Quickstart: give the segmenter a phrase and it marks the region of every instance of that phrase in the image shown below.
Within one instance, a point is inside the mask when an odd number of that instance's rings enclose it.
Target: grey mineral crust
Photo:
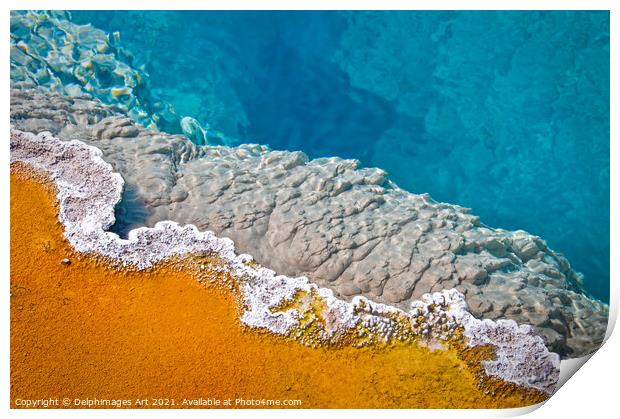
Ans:
[[[305,340],[295,327],[317,327],[300,324],[299,320],[310,307],[304,304],[281,311],[282,304],[302,292],[321,301],[323,325],[319,334],[321,342],[338,342],[349,334],[359,325],[363,326],[367,338],[355,346],[406,339],[416,336],[419,342],[434,346],[454,338],[455,331],[460,330],[466,338],[469,346],[490,345],[495,348],[496,358],[482,363],[487,374],[521,385],[551,394],[559,377],[560,360],[556,353],[549,352],[541,338],[535,334],[531,326],[518,324],[510,320],[478,320],[469,313],[463,295],[454,289],[423,295],[421,300],[413,301],[410,313],[356,295],[350,303],[334,297],[332,290],[319,287],[304,277],[294,278],[280,275],[259,265],[247,265],[253,259],[247,254],[237,255],[231,240],[217,237],[210,231],[201,232],[193,225],[181,226],[171,221],[158,222],[154,228],[141,227],[131,231],[127,240],[107,230],[114,221],[114,207],[120,200],[124,182],[101,157],[101,150],[78,141],[62,141],[49,133],[33,134],[11,129],[11,162],[23,162],[46,173],[56,186],[60,220],[65,230],[65,236],[77,251],[98,254],[124,266],[145,269],[164,259],[189,254],[214,254],[219,256],[218,272],[230,272],[240,288],[244,303],[241,321],[248,326],[265,329],[277,334],[293,336],[301,343],[316,347],[316,339]]]
[[[121,204],[117,210],[116,230],[122,233],[141,225],[154,226],[158,221],[170,219],[232,238],[239,250],[253,255],[258,262],[286,275],[304,275],[346,299],[361,295],[405,309],[425,293],[454,288],[465,294],[470,310],[477,318],[510,319],[535,326],[551,350],[565,357],[582,356],[599,348],[606,330],[608,306],[586,296],[580,285],[580,275],[573,271],[565,258],[549,249],[543,240],[522,231],[513,232],[486,227],[464,207],[434,202],[428,195],[417,195],[398,189],[380,169],[359,168],[356,161],[325,158],[310,161],[302,152],[272,151],[263,146],[245,145],[235,148],[206,146],[200,148],[182,136],[149,131],[112,109],[87,98],[69,98],[40,89],[14,86],[11,93],[11,122],[15,128],[35,133],[49,131],[65,140],[78,139],[101,149],[104,157],[123,177],[126,183]]]

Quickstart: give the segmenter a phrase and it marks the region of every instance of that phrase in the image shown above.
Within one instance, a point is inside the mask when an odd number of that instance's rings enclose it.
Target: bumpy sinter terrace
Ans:
[[[32,132],[50,131],[65,140],[78,139],[101,149],[104,157],[128,182],[117,214],[121,231],[166,220],[188,223],[232,239],[241,251],[249,253],[260,262],[286,275],[305,275],[318,284],[333,289],[337,296],[347,298],[360,295],[403,308],[426,293],[455,288],[464,293],[473,315],[493,319],[505,318],[536,326],[552,350],[571,356],[583,355],[600,346],[606,330],[607,307],[583,294],[576,274],[563,256],[555,253],[540,239],[523,232],[511,232],[485,227],[477,218],[458,206],[436,203],[427,196],[411,194],[395,187],[379,169],[357,169],[355,162],[334,158],[309,161],[303,153],[270,151],[262,146],[246,145],[235,148],[219,147],[198,147],[186,138],[148,130],[121,116],[112,116],[114,111],[87,98],[74,99],[30,89],[13,91],[11,111],[14,127]]]

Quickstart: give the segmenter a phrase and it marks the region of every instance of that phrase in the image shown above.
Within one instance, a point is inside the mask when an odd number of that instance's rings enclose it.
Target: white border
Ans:
[[[211,9],[215,10],[242,9],[320,9],[324,10],[347,9],[404,9],[427,10],[455,9],[478,10],[566,10],[570,9],[611,10],[611,138],[619,139],[618,124],[618,90],[617,75],[620,70],[617,42],[619,34],[618,3],[611,0],[467,0],[440,0],[430,1],[411,0],[355,1],[351,0],[329,1],[323,0],[288,2],[280,0],[247,1],[237,0],[196,2],[187,0],[135,2],[130,6],[126,0],[108,0],[104,2],[90,2],[65,0],[53,1],[21,1],[9,0],[2,3],[4,13],[0,17],[4,31],[4,36],[8,37],[10,9]],[[620,340],[616,333],[588,362],[587,367],[582,369],[570,380],[541,408],[532,413],[532,417],[600,417],[616,410],[617,387],[616,382],[620,374],[620,363],[616,357],[620,352]],[[43,411],[9,410],[9,368],[10,364],[9,339],[9,240],[10,236],[9,223],[1,222],[2,246],[3,291],[0,296],[5,317],[2,323],[3,340],[0,350],[3,391],[0,397],[0,409],[9,415],[17,417],[63,417],[74,412],[47,410]],[[618,219],[620,212],[619,198],[620,188],[618,164],[619,150],[618,143],[611,141],[611,257],[610,322],[609,335],[617,319],[619,290],[618,279],[620,271],[617,261],[620,256],[620,235],[616,233],[620,225]],[[389,417],[445,417],[472,418],[513,416],[532,410],[527,408],[501,411],[459,410],[412,410],[405,412],[397,410],[356,410],[332,411],[336,414],[373,418],[379,415]],[[289,416],[291,412],[283,411],[217,411],[195,410],[191,411],[174,412],[175,415],[199,417],[209,416],[226,417],[260,417]],[[9,49],[5,45],[1,52],[4,65],[0,69],[3,79],[4,116],[0,121],[7,138],[9,133]],[[7,139],[0,155],[0,164],[3,179],[1,184],[3,197],[9,196],[9,152]],[[172,412],[149,410],[115,410],[113,415],[121,417],[169,417]],[[95,417],[108,417],[109,411],[80,411],[80,416]],[[3,221],[9,219],[9,200],[5,199],[0,207]],[[317,412],[312,410],[294,411],[296,417],[316,418]]]

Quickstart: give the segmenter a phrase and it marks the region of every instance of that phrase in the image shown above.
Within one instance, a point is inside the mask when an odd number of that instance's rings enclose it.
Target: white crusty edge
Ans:
[[[103,158],[100,150],[76,140],[65,142],[48,133],[34,134],[11,129],[11,162],[23,162],[48,174],[57,188],[60,220],[64,227],[66,237],[76,251],[101,255],[128,267],[146,269],[163,260],[175,256],[210,253],[217,254],[222,261],[222,271],[229,272],[240,285],[244,307],[241,321],[249,327],[263,328],[280,335],[291,335],[299,324],[300,313],[296,308],[273,310],[302,291],[320,297],[324,302],[322,339],[329,341],[361,324],[374,339],[387,340],[411,336],[440,341],[449,338],[452,331],[461,326],[469,346],[492,345],[496,347],[496,359],[483,364],[486,373],[516,384],[552,394],[559,377],[560,357],[549,351],[530,325],[519,325],[511,320],[479,320],[470,315],[463,295],[454,289],[424,295],[421,301],[415,301],[408,312],[358,296],[349,302],[336,298],[331,290],[317,286],[304,277],[294,278],[276,274],[273,270],[247,263],[253,258],[246,254],[236,254],[233,242],[227,238],[220,238],[210,231],[201,232],[193,225],[182,226],[172,221],[159,222],[152,228],[143,227],[132,230],[126,240],[107,230],[115,223],[114,208],[120,202],[124,181]],[[394,318],[408,318],[412,327],[403,334],[402,323]]]

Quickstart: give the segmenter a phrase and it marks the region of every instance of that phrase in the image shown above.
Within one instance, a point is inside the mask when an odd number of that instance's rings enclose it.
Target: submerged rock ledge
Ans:
[[[356,161],[331,158],[310,160],[301,152],[272,151],[260,145],[244,145],[234,148],[196,145],[184,137],[146,129],[125,116],[122,109],[107,106],[87,96],[69,97],[23,82],[13,84],[11,94],[11,122],[15,128],[34,133],[49,131],[62,140],[78,139],[101,150],[103,159],[122,175],[125,184],[115,216],[110,212],[107,226],[122,234],[141,226],[155,226],[164,219],[187,223],[232,239],[237,248],[252,255],[259,262],[285,275],[304,275],[320,286],[330,288],[336,297],[353,301],[359,295],[406,310],[425,294],[455,288],[464,295],[471,313],[478,318],[505,319],[532,325],[550,349],[564,357],[579,357],[596,350],[602,343],[607,326],[608,306],[588,296],[580,285],[581,276],[572,269],[566,259],[549,248],[544,241],[523,231],[509,231],[487,227],[462,207],[433,201],[428,195],[416,195],[400,189],[389,180],[385,172],[371,168],[360,169]]]
[[[324,326],[318,333],[319,339],[328,342],[352,332],[366,334],[370,341],[387,341],[391,339],[421,339],[441,342],[453,338],[457,330],[462,332],[470,346],[491,345],[496,348],[496,360],[482,362],[486,373],[521,386],[551,394],[559,376],[559,355],[549,352],[532,327],[509,320],[478,320],[469,313],[463,295],[454,289],[425,295],[422,301],[415,301],[408,312],[357,296],[350,303],[336,298],[331,290],[314,285],[305,277],[291,278],[252,263],[252,257],[246,254],[236,255],[232,240],[217,237],[211,232],[201,232],[193,225],[182,226],[170,221],[159,222],[154,228],[139,228],[131,231],[127,240],[107,230],[115,221],[114,207],[120,201],[124,184],[123,180],[102,157],[101,150],[78,141],[64,142],[47,133],[37,135],[11,130],[11,162],[24,162],[48,174],[57,188],[60,220],[64,226],[66,238],[77,251],[99,255],[128,267],[144,269],[172,256],[215,254],[222,260],[222,271],[229,272],[239,282],[245,306],[242,321],[249,326],[264,328],[278,334],[289,335],[298,329],[305,310],[300,306],[286,307],[300,295],[313,295],[322,303],[320,313]]]

